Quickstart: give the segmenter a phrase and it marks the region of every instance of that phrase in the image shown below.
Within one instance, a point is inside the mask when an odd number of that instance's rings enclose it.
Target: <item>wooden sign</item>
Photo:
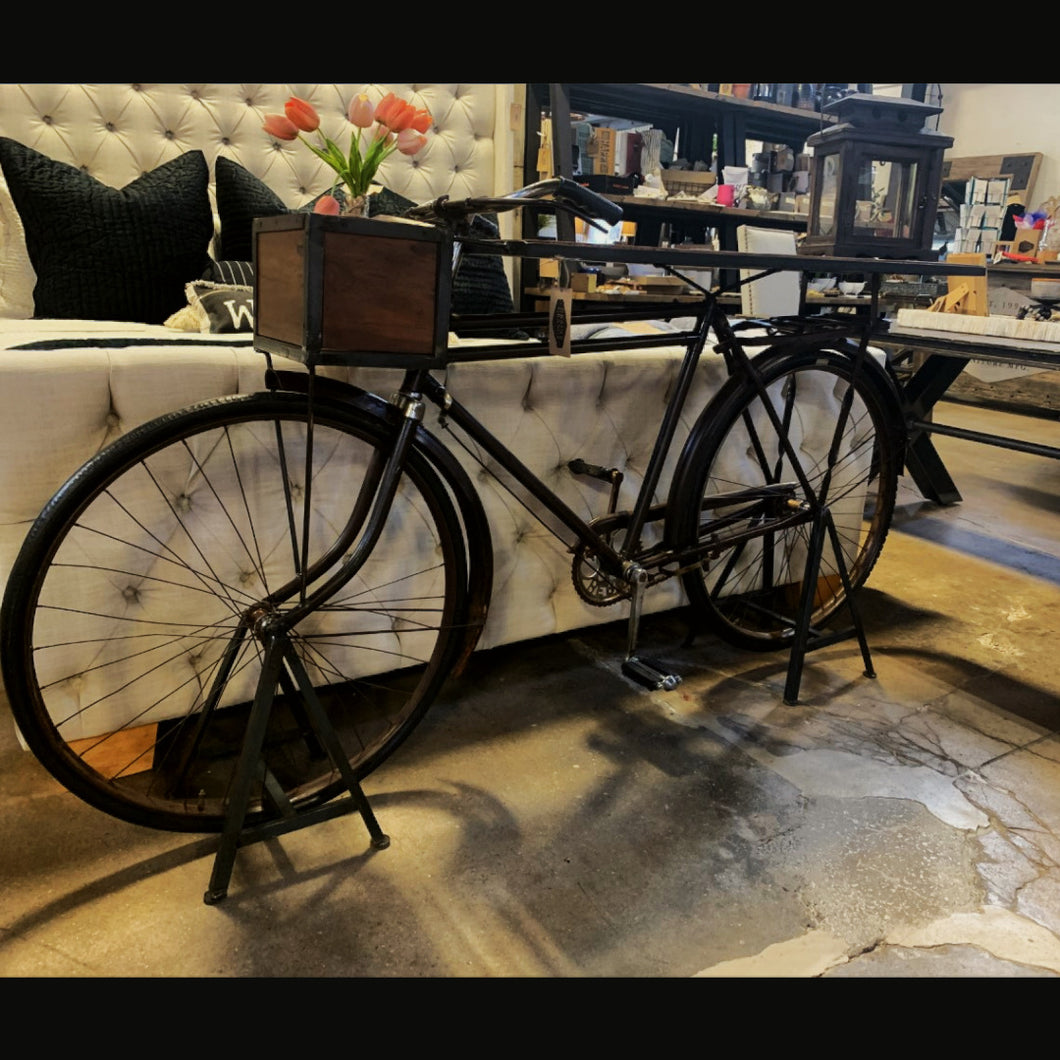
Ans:
[[[1026,200],[1033,187],[1043,157],[1041,153],[1025,154],[974,156],[955,158],[944,158],[942,168],[943,181],[966,181],[974,177],[990,177],[1007,176],[1011,178],[1010,193],[1021,195],[1024,205],[1031,206]]]

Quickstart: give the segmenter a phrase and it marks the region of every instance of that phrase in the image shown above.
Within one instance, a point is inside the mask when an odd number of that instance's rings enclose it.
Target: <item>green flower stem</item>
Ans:
[[[385,137],[374,140],[362,157],[361,152],[362,131],[358,130],[356,136],[352,138],[349,157],[340,148],[321,132],[320,136],[324,146],[319,148],[299,133],[299,139],[337,174],[348,187],[354,197],[365,195],[380,165],[396,148],[396,141],[387,145]]]

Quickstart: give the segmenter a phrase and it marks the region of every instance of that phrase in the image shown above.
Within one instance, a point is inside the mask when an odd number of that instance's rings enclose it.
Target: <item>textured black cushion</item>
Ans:
[[[216,159],[214,172],[216,200],[220,224],[219,240],[216,250],[219,259],[250,261],[253,255],[252,231],[254,218],[279,216],[290,212],[279,196],[258,178],[236,162],[219,155]]]
[[[278,216],[291,212],[268,186],[239,164],[219,155],[215,164],[215,183],[220,226],[220,255],[227,259],[248,260],[252,258],[252,231],[254,217]],[[482,315],[513,312],[513,299],[501,256],[465,255],[453,283],[452,311],[454,315]],[[399,216],[416,203],[386,188],[368,198],[368,216]],[[499,230],[491,217],[479,217],[474,223],[474,231],[481,236],[495,236]],[[525,333],[501,329],[491,334],[495,337],[526,338]],[[312,210],[315,199],[298,210]],[[335,191],[341,202],[342,188]]]
[[[208,194],[209,169],[201,151],[187,152],[118,190],[105,185],[73,166],[58,162],[13,140],[0,137],[0,163],[25,230],[27,250],[37,276],[33,309],[37,318],[122,320],[161,323],[185,303],[184,284],[202,275],[214,229]]]

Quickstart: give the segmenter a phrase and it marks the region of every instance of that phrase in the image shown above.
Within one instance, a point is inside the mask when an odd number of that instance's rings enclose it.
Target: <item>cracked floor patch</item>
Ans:
[[[986,825],[989,819],[955,787],[952,780],[927,767],[892,764],[841,751],[815,750],[778,757],[770,756],[769,767],[798,788],[804,795],[840,798],[860,798],[871,797],[912,800],[920,803],[941,821],[961,829],[973,831]]]
[[[973,945],[1001,959],[1027,964],[1060,973],[1060,939],[1037,922],[1002,908],[990,906],[976,912],[956,913],[921,926],[896,928],[889,933],[887,940],[891,945],[918,948],[957,944]]]

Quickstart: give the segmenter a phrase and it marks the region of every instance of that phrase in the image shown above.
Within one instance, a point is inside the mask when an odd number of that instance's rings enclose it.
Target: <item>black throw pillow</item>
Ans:
[[[37,276],[33,308],[36,318],[119,320],[159,324],[185,304],[185,284],[203,273],[213,232],[213,220],[208,194],[209,169],[202,151],[190,151],[146,174],[121,189],[113,189],[71,165],[58,162],[14,140],[0,137],[0,163],[25,231],[28,254]]]
[[[219,242],[215,248],[218,259],[251,262],[253,254],[253,222],[255,218],[278,216],[291,212],[277,194],[258,178],[236,162],[219,155],[215,161],[215,193],[220,225]]]

